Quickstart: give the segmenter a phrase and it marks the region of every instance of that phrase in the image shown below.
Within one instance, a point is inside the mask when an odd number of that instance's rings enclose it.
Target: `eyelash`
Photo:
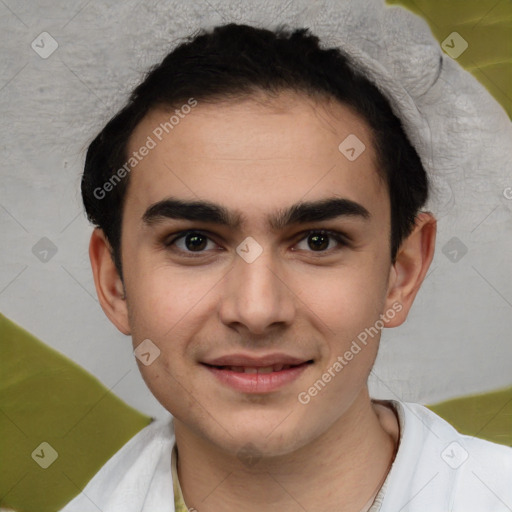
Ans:
[[[339,247],[320,251],[308,251],[321,257],[322,255],[329,254],[334,250],[338,250],[349,245],[347,238],[343,233],[336,231],[324,229],[313,229],[301,233],[302,237],[296,242],[298,243],[308,238],[312,234],[328,235],[338,242]],[[207,232],[200,230],[187,230],[176,233],[172,240],[165,239],[167,240],[163,242],[164,248],[171,248],[177,240],[184,238],[189,234],[199,234],[204,236],[215,243],[210,237]],[[202,257],[206,251],[185,251],[179,250],[178,252],[187,254],[187,257]]]

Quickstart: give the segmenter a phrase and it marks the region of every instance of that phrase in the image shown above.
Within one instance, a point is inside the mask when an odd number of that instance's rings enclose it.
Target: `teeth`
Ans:
[[[276,364],[276,365],[265,367],[251,367],[231,366],[223,367],[231,371],[240,373],[244,373],[255,374],[255,373],[264,374],[286,370],[292,367],[290,365]]]

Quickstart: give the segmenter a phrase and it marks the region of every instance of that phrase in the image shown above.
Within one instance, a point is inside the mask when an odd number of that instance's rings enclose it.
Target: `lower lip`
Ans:
[[[238,391],[249,393],[265,393],[275,391],[297,379],[310,365],[310,363],[305,363],[285,370],[276,372],[257,374],[259,373],[243,373],[204,365],[213,375],[223,383]]]

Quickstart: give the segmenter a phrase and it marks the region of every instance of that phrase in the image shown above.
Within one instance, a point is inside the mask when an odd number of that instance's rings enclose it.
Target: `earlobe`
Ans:
[[[89,246],[89,254],[97,295],[101,306],[106,315],[122,334],[130,335],[128,315],[124,286],[113,261],[111,254],[111,247],[102,230],[97,227],[92,233]]]
[[[405,320],[430,266],[434,255],[437,222],[431,213],[422,212],[417,215],[415,226],[412,232],[402,243],[398,251],[395,262],[390,272],[386,305],[386,309],[392,308],[394,304],[401,304],[402,308],[392,321],[388,323],[387,327],[395,327],[402,324]]]

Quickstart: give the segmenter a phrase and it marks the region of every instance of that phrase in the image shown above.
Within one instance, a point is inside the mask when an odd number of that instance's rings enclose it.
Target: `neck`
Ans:
[[[264,510],[286,512],[305,510],[309,512],[321,512],[327,510],[337,510],[345,512],[361,512],[370,503],[384,481],[395,455],[398,441],[398,424],[393,413],[384,406],[372,403],[365,389],[346,412],[323,434],[312,442],[293,452],[282,456],[261,459],[253,467],[246,467],[239,459],[221,451],[193,433],[181,422],[175,418],[175,430],[178,455],[178,474],[185,502],[189,508],[194,508],[201,512],[231,512],[243,510],[248,512]]]

